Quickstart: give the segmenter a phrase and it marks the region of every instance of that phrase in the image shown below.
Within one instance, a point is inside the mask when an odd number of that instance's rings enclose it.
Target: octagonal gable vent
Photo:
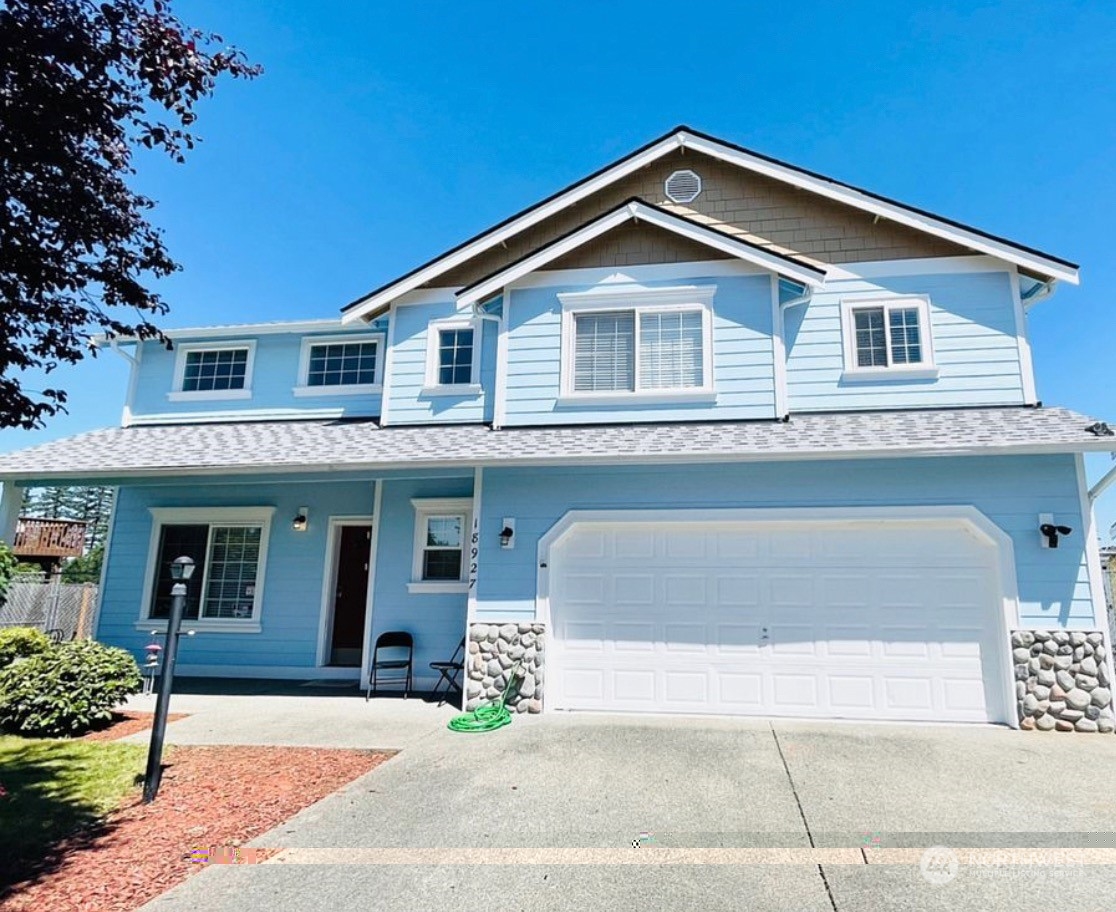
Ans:
[[[664,187],[667,198],[676,203],[688,203],[694,200],[700,193],[702,189],[702,182],[700,176],[692,170],[679,170],[674,172],[666,179]]]

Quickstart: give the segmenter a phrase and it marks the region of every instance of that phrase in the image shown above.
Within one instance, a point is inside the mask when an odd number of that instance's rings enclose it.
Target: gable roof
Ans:
[[[640,221],[680,236],[811,287],[821,287],[826,277],[825,270],[799,260],[689,220],[638,198],[633,198],[504,267],[480,279],[457,292],[458,304],[465,305],[481,302],[517,279],[538,269],[627,222]]]
[[[690,149],[894,222],[1022,267],[1050,279],[1079,283],[1077,264],[872,192],[787,163],[681,125],[635,151],[503,221],[411,271],[353,301],[343,309],[343,322],[367,319],[387,309],[392,300],[437,278],[446,272],[677,149]]]

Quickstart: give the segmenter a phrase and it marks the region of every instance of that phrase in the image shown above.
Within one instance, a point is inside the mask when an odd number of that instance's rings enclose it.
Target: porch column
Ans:
[[[11,480],[5,480],[0,495],[0,539],[10,547],[14,547],[15,538],[22,500],[23,489],[16,486],[15,482]]]

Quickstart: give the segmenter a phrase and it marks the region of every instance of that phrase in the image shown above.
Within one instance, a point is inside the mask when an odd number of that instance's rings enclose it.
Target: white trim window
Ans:
[[[415,525],[412,578],[407,590],[413,593],[467,592],[472,557],[470,546],[472,502],[471,498],[412,499],[412,505],[415,511]]]
[[[299,371],[299,385],[294,388],[294,395],[301,397],[336,395],[353,395],[373,393],[382,389],[383,362],[383,335],[349,335],[305,337],[301,345]]]
[[[562,305],[562,361],[561,400],[574,403],[699,400],[711,401],[714,397],[712,358],[712,302],[715,286],[689,287],[558,294]]]
[[[426,376],[424,393],[436,395],[459,395],[479,392],[480,347],[482,340],[481,322],[477,319],[450,319],[430,322],[428,329]]]
[[[250,399],[256,344],[255,340],[201,342],[177,344],[173,388],[167,397],[172,401]]]
[[[842,300],[841,306],[844,364],[843,379],[934,379],[938,374],[934,361],[929,298],[922,295],[869,297]]]
[[[270,527],[274,507],[254,508],[154,508],[150,510],[153,520],[140,622],[136,626],[165,625],[170,611],[171,563],[181,555],[194,559],[196,570],[188,583],[185,617],[188,627],[214,631],[258,632]]]

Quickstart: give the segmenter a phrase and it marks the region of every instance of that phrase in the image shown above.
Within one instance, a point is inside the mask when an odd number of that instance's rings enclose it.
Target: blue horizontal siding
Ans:
[[[252,394],[250,399],[210,399],[191,401],[170,401],[166,395],[173,391],[176,351],[168,351],[158,342],[143,342],[132,406],[132,416],[171,415],[185,418],[203,413],[222,412],[247,413],[280,409],[311,413],[318,410],[340,411],[345,417],[370,417],[380,415],[381,394],[295,396],[293,390],[298,384],[302,339],[343,334],[335,329],[321,333],[277,333],[252,336],[251,332],[230,331],[229,340],[240,341],[256,338],[256,349],[252,375],[249,380]],[[369,334],[369,329],[353,332],[354,341]],[[386,348],[381,337],[380,357],[385,358]],[[189,344],[190,338],[176,339],[176,344]],[[199,341],[210,343],[218,340],[207,338]]]
[[[717,290],[713,303],[713,361],[716,402],[707,403],[590,405],[560,403],[561,341],[561,305],[558,294],[592,290],[586,286],[569,284],[519,289],[506,293],[507,345],[506,426],[527,425],[661,421],[719,418],[726,420],[774,418],[775,400],[771,311],[771,279],[767,274],[707,277],[688,275],[682,267],[673,279],[645,283],[632,289],[684,285],[715,285]]]
[[[1016,334],[1014,300],[1009,272],[943,274],[831,282],[806,305],[789,309],[786,316],[788,397],[791,411],[804,411],[1023,404],[1024,390]],[[932,380],[841,380],[844,371],[840,299],[878,291],[929,295],[931,310],[931,330],[939,376]]]
[[[393,309],[394,326],[392,336],[391,376],[387,378],[388,388],[388,424],[458,423],[474,423],[491,420],[493,408],[492,392],[495,385],[496,346],[498,334],[495,321],[482,321],[480,345],[473,355],[480,358],[479,381],[483,392],[464,395],[430,395],[423,392],[426,380],[427,352],[430,321],[454,316],[457,312],[453,300],[438,303],[406,305]]]
[[[305,482],[296,477],[286,481],[255,484],[248,478],[235,485],[194,483],[176,485],[120,487],[98,627],[98,637],[140,655],[151,636],[135,626],[143,612],[142,599],[153,520],[148,510],[153,507],[275,507],[266,562],[263,598],[259,617],[262,633],[198,633],[182,640],[180,660],[184,665],[231,667],[266,666],[314,667],[316,658],[323,577],[330,515],[371,515],[373,508],[373,484],[371,479],[330,483]],[[290,520],[304,504],[310,507],[308,530],[302,533],[293,531]]]
[[[184,507],[275,506],[266,565],[259,633],[200,632],[181,641],[180,663],[216,672],[274,668],[301,669],[312,678],[316,665],[323,577],[326,572],[329,517],[373,514],[373,480],[366,478],[332,482],[297,477],[281,481],[243,480],[236,484],[183,484],[122,487],[116,511],[97,634],[105,642],[126,648],[140,659],[151,634],[139,621],[152,528],[151,507]],[[412,498],[472,496],[472,473],[465,477],[424,477],[385,481],[375,579],[373,637],[388,629],[410,630],[416,639],[416,681],[431,685],[429,662],[449,658],[463,633],[467,603],[466,594],[409,594],[414,526]],[[310,505],[310,523],[306,532],[294,532],[289,521],[302,505]]]
[[[477,620],[529,619],[534,616],[537,572],[536,543],[569,509],[626,509],[929,505],[973,505],[1011,536],[1014,543],[1023,624],[1038,627],[1091,624],[1093,612],[1084,560],[1084,539],[1073,456],[987,457],[680,466],[580,468],[486,469],[484,474],[481,546]],[[1076,530],[1055,550],[1041,549],[1036,516],[1045,511]],[[498,547],[499,522],[505,517],[515,517],[517,545],[512,551]]]

